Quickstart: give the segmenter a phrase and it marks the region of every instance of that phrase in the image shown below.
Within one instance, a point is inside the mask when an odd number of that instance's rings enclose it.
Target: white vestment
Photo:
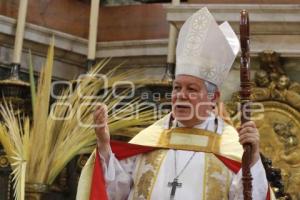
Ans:
[[[133,199],[170,200],[171,187],[167,185],[175,179],[175,152],[176,154],[177,176],[184,167],[194,152],[190,151],[176,150],[164,150],[165,154],[159,167],[157,175],[150,174],[146,174],[146,165],[144,166],[141,160],[143,155],[134,156],[124,160],[118,161],[111,152],[108,163],[105,163],[103,157],[100,156],[104,173],[108,195],[110,200],[120,200]],[[242,174],[241,169],[236,175],[228,169],[224,172],[217,173],[217,171],[207,175],[205,171],[217,167],[213,163],[219,161],[212,161],[211,166],[207,166],[207,160],[212,158],[213,154],[200,152],[196,152],[194,156],[178,178],[178,182],[182,183],[181,187],[176,189],[175,200],[208,200],[212,199],[217,200],[223,199],[238,200],[243,200]],[[253,189],[252,194],[253,200],[266,200],[268,185],[264,168],[260,159],[251,169],[253,181],[252,182]],[[193,128],[205,129],[211,131],[216,131],[218,134],[222,134],[223,119],[218,118],[218,125],[216,129],[214,117],[210,117],[205,122]],[[138,194],[146,193],[141,188],[143,184],[148,183],[150,179],[155,181],[152,188],[145,188],[150,190],[150,195],[146,198]],[[210,193],[224,193],[228,194],[227,196],[208,194],[207,185],[208,181],[212,181],[216,178],[221,185],[210,187]],[[146,176],[141,177],[137,175],[142,173]],[[145,179],[140,184],[139,178]],[[136,188],[137,184],[140,188]],[[229,192],[223,192],[227,190]]]

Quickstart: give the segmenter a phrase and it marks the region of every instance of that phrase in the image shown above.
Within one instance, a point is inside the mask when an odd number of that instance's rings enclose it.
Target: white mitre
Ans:
[[[185,75],[191,75],[210,82],[218,86],[221,85],[227,76],[238,52],[240,47],[239,41],[236,35],[228,23],[225,22],[219,26],[211,14],[205,6],[190,17],[187,20],[183,25],[179,33],[176,51],[176,75],[184,74]]]

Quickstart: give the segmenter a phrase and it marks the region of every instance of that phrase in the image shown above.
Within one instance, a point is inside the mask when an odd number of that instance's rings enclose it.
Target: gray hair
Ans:
[[[218,88],[216,85],[208,81],[204,81],[204,83],[205,83],[208,95],[209,100],[210,99],[213,98],[214,95]]]

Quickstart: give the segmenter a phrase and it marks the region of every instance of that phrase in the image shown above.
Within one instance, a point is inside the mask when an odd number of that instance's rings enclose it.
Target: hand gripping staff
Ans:
[[[240,30],[240,42],[241,48],[240,71],[240,84],[241,90],[240,88],[241,110],[241,125],[249,121],[251,113],[250,110],[250,97],[251,93],[250,72],[250,55],[249,41],[250,43],[249,34],[249,19],[248,12],[244,10],[241,11]],[[250,166],[252,158],[252,148],[251,144],[246,144],[242,147],[244,147],[244,151],[242,159],[242,176],[243,184],[244,192],[243,190],[244,200],[252,200],[252,178],[250,170]]]

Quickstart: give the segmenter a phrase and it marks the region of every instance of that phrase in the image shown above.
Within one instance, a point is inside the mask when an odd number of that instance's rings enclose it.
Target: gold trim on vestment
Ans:
[[[144,157],[140,157],[137,162],[137,175],[135,176],[133,184],[134,188],[133,193],[133,197],[131,199],[133,200],[136,196],[137,188],[137,184],[140,177],[138,176],[141,172],[142,166],[141,162],[142,164],[142,158]]]
[[[165,129],[165,123],[168,118],[164,116],[164,118],[156,122],[152,125],[142,131],[133,138],[129,143],[140,145],[153,147],[167,149],[187,150],[190,151],[203,152],[212,153],[223,156],[232,160],[240,162],[243,152],[243,148],[239,143],[239,139],[238,134],[234,128],[228,124],[224,123],[222,134],[218,134],[213,132],[201,129],[193,128],[179,128]],[[208,141],[208,144],[205,148],[205,141]],[[176,136],[173,138],[170,136],[174,134]],[[176,134],[172,133],[169,132],[177,132]]]
[[[228,200],[229,198],[230,184],[232,176],[231,172],[214,154],[210,153],[205,153],[204,172],[203,181],[202,200]],[[132,199],[146,200],[150,200],[153,189],[157,180],[160,169],[161,166],[167,153],[167,150],[157,150],[146,154],[141,157],[138,168],[138,172],[136,176],[136,184],[134,184],[134,193]]]
[[[138,167],[138,172],[136,176],[136,184],[134,184],[134,191],[132,200],[133,199],[145,199],[149,200],[151,198],[151,194],[153,189],[160,170],[160,167],[166,155],[167,151],[165,150],[156,150],[142,155],[141,160]]]
[[[164,130],[160,137],[158,146],[162,147],[163,148],[167,148],[181,150],[186,150],[202,152],[213,153],[219,153],[220,151],[221,136],[213,132],[201,129],[191,128],[174,128],[170,129]]]
[[[150,191],[149,196],[148,194],[147,200],[150,200],[151,198],[152,192],[154,188],[154,186],[158,177],[158,174],[160,170],[160,168],[164,159],[167,154],[167,150],[161,150],[161,151],[157,157],[156,155],[156,163],[155,163],[157,166],[155,170],[156,170],[154,181],[153,181],[151,186],[149,187],[151,188]]]
[[[205,200],[206,198],[206,181],[208,176],[207,171],[207,163],[208,157],[207,159],[207,154],[204,154],[204,170],[203,183],[202,198],[202,200]]]
[[[205,191],[204,189],[205,197],[203,200],[228,200],[229,198],[229,190],[230,186],[228,185],[230,181],[227,179],[230,179],[230,170],[213,154],[208,153],[204,156],[206,156],[205,162],[206,168],[206,175],[205,173],[206,179],[204,183],[205,187]]]

